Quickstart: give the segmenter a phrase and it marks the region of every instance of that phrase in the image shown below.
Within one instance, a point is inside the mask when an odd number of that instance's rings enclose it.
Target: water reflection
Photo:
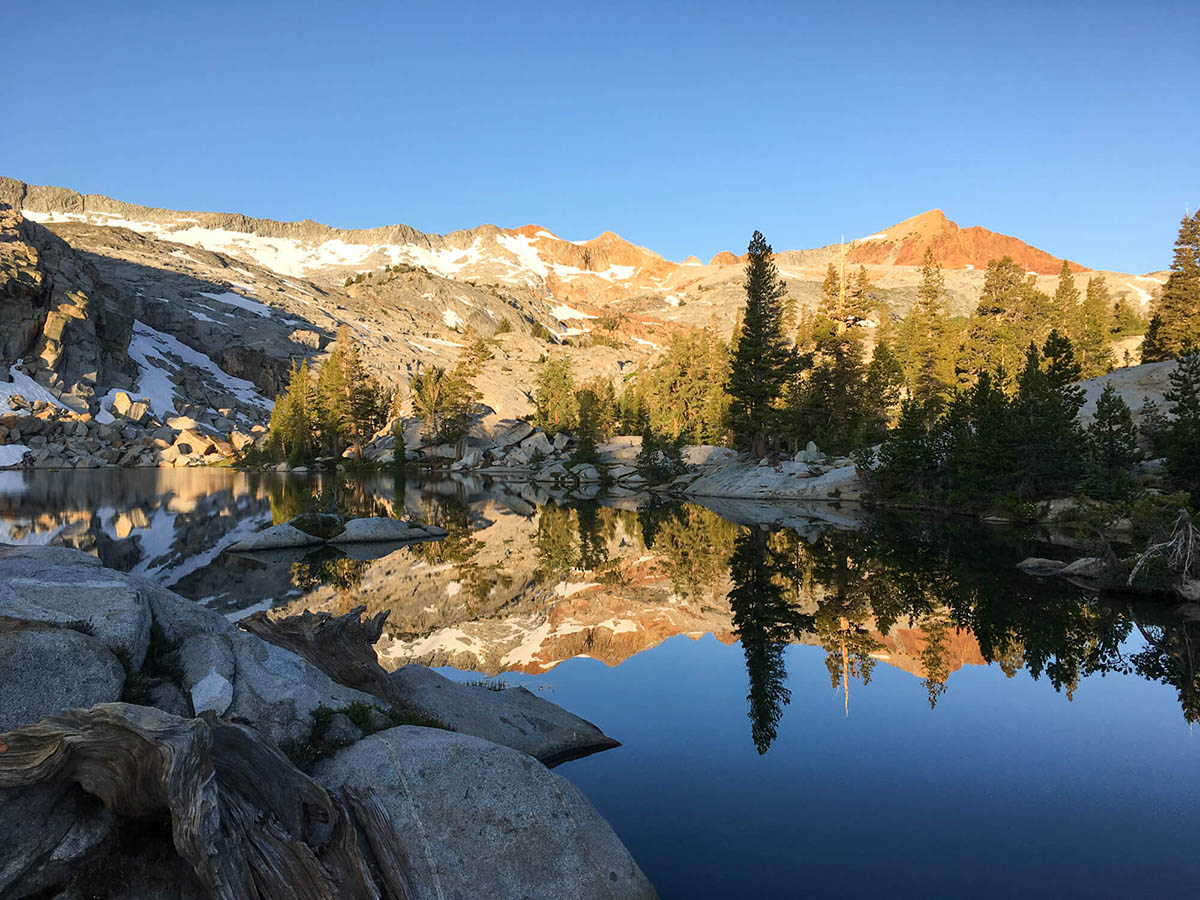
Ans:
[[[817,687],[788,683],[786,648],[799,643],[821,647],[830,681],[847,715],[881,663],[920,678],[932,709],[946,693],[953,673],[965,666],[995,665],[1010,676],[1023,670],[1071,699],[1083,676],[1129,671],[1175,688],[1187,722],[1200,716],[1199,626],[1176,619],[1168,611],[1099,601],[1069,586],[1030,579],[1014,572],[1013,563],[1029,554],[1048,555],[1043,535],[978,530],[963,523],[878,520],[858,528],[843,510],[830,521],[793,515],[787,527],[738,524],[700,505],[568,499],[543,487],[490,485],[477,481],[416,483],[381,472],[362,477],[300,478],[205,469],[8,474],[0,482],[0,541],[74,546],[98,555],[106,565],[147,576],[235,618],[256,609],[344,611],[357,604],[391,612],[379,650],[388,667],[415,661],[485,673],[544,673],[568,658],[592,657],[613,667],[677,634],[739,643],[745,658],[750,739],[761,754],[771,747],[793,690]],[[442,541],[348,555],[329,548],[268,556],[229,554],[226,547],[257,528],[305,512],[336,508],[359,515],[407,516],[438,524],[450,534]],[[754,511],[742,504],[735,515],[753,521]]]

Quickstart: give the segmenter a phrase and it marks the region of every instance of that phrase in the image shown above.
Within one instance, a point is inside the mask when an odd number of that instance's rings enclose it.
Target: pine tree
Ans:
[[[1074,382],[1078,380],[1079,370],[1069,340],[1052,330],[1041,353],[1033,343],[1028,348],[1025,365],[1017,379],[1018,390],[1012,405],[1011,427],[1007,435],[1011,455],[1015,462],[1015,492],[1020,498],[1040,497],[1048,492],[1068,489],[1078,480],[1081,465],[1082,435],[1076,417],[1083,402],[1083,392]]]
[[[1156,311],[1156,317],[1160,320],[1156,340],[1168,359],[1178,355],[1187,343],[1200,344],[1200,209],[1196,214],[1182,219],[1168,278],[1162,290]]]
[[[1200,352],[1185,345],[1185,352],[1180,356],[1177,368],[1169,375],[1170,387],[1164,395],[1171,405],[1170,412],[1173,418],[1164,437],[1168,470],[1196,499],[1200,501]]]
[[[1068,262],[1065,258],[1060,271],[1057,287],[1053,298],[1050,321],[1051,327],[1074,338],[1080,333],[1079,322],[1080,314],[1079,305],[1080,295]]]
[[[1098,399],[1094,419],[1087,429],[1087,469],[1083,484],[1084,490],[1090,495],[1099,499],[1112,500],[1124,499],[1132,494],[1135,487],[1131,469],[1141,456],[1137,446],[1138,434],[1131,411],[1112,385],[1108,383]]]
[[[887,344],[880,342],[875,348],[867,371],[863,394],[863,415],[864,421],[862,442],[871,446],[883,439],[893,414],[898,409],[904,378],[903,366]]]
[[[1170,352],[1164,341],[1161,316],[1155,312],[1151,318],[1141,345],[1141,363],[1159,362],[1171,358]]]
[[[773,261],[772,250],[760,232],[755,231],[749,244],[745,286],[747,302],[728,382],[732,431],[736,445],[758,456],[764,455],[779,418],[777,406],[794,363],[794,351],[788,346],[782,331],[782,299],[786,293],[786,287]]]
[[[910,396],[923,403],[932,400],[943,401],[953,388],[955,379],[945,296],[944,277],[931,249],[927,247],[916,302],[900,325],[898,341],[900,358],[903,360],[906,382]]]
[[[557,431],[573,432],[578,424],[579,408],[575,393],[575,385],[570,363],[566,358],[547,361],[541,368],[535,380],[534,401],[536,412],[536,424],[546,432],[551,434]]]
[[[1083,302],[1080,307],[1074,342],[1077,348],[1083,378],[1089,378],[1108,373],[1112,368],[1112,355],[1108,345],[1108,320],[1111,300],[1104,275],[1089,277]]]
[[[1050,298],[1036,289],[1032,279],[1010,257],[989,261],[979,303],[971,323],[969,339],[969,364],[976,374],[985,368],[995,374],[1001,369],[1011,374],[1020,370],[1026,346],[1031,342],[1040,343],[1050,330]]]
[[[299,365],[293,364],[285,392],[276,398],[269,425],[268,446],[275,458],[285,460],[295,465],[308,461],[312,454],[314,433],[313,410],[313,391],[309,369],[306,362]]]

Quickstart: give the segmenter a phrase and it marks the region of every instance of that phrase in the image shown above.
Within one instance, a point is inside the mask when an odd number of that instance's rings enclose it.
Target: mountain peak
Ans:
[[[982,269],[993,259],[1010,256],[1027,271],[1045,275],[1057,274],[1061,268],[1063,259],[1034,247],[1017,238],[995,232],[980,226],[961,227],[940,209],[932,209],[871,235],[854,241],[847,253],[848,260],[859,264],[917,266],[923,265],[926,249],[931,249],[936,260],[945,269]],[[1072,271],[1085,271],[1084,267],[1070,262]]]

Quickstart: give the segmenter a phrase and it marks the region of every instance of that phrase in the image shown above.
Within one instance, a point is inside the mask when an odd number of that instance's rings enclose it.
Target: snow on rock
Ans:
[[[443,313],[442,320],[447,327],[457,330],[461,328],[464,324],[464,320],[453,310],[446,308]]]
[[[273,313],[268,306],[233,292],[227,291],[219,294],[207,292],[200,292],[201,296],[229,305],[243,309],[261,317],[270,317]]]
[[[208,356],[184,344],[174,337],[158,331],[139,321],[134,322],[134,333],[129,346],[129,356],[141,370],[136,386],[131,393],[137,398],[147,397],[153,414],[160,419],[177,412],[175,386],[170,376],[179,372],[181,362],[200,370],[247,406],[271,409],[272,402],[260,395],[251,382],[227,374]],[[108,410],[116,392],[114,388],[101,402],[101,412],[96,418],[104,424],[113,421]]]
[[[19,444],[11,444],[9,445],[0,445],[0,468],[15,467],[20,465],[24,456],[30,450],[27,446]]]
[[[553,317],[560,321],[567,321],[577,319],[595,319],[599,317],[588,314],[565,305],[561,304],[551,308],[550,312]]]
[[[64,409],[68,408],[50,391],[22,372],[14,364],[9,371],[11,383],[0,382],[0,412],[12,411],[12,407],[9,401],[13,395],[20,395],[29,403],[41,400]]]

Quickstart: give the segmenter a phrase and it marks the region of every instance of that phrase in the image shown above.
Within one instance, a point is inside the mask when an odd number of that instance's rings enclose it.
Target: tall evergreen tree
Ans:
[[[1134,487],[1132,468],[1140,457],[1137,444],[1138,434],[1131,411],[1112,385],[1108,383],[1098,399],[1094,419],[1087,429],[1087,460],[1083,488],[1089,494],[1100,499],[1117,500],[1129,497]]]
[[[777,406],[794,365],[794,352],[785,339],[782,328],[783,300],[787,289],[773,261],[772,250],[760,232],[755,231],[748,247],[745,287],[747,302],[728,382],[732,431],[736,445],[758,456],[764,456],[779,419]]]
[[[1155,312],[1151,317],[1141,345],[1141,363],[1159,362],[1171,358],[1171,353],[1164,340],[1161,315]]]
[[[1164,396],[1171,404],[1169,408],[1174,420],[1169,424],[1164,440],[1169,472],[1191,492],[1195,500],[1200,501],[1200,352],[1185,345],[1185,352],[1180,356],[1177,368],[1169,375],[1170,387]]]
[[[1077,348],[1083,378],[1090,378],[1112,371],[1112,356],[1108,344],[1108,318],[1112,302],[1104,275],[1089,277],[1083,301],[1080,307],[1074,342]]]
[[[545,362],[535,378],[534,402],[536,410],[536,424],[549,434],[558,431],[573,432],[578,424],[579,408],[570,361],[562,358]]]
[[[1018,390],[1012,405],[1011,426],[1008,436],[1012,455],[1015,460],[1016,494],[1024,499],[1071,487],[1080,476],[1082,436],[1076,417],[1083,402],[1082,390],[1075,384],[1080,374],[1069,340],[1052,330],[1041,353],[1033,343],[1029,346],[1025,365],[1017,379]]]
[[[1050,299],[1036,288],[1032,281],[1015,261],[1006,256],[989,262],[976,314],[971,322],[968,340],[969,351],[968,364],[975,374],[986,369],[996,374],[1002,369],[1011,375],[1019,371],[1023,361],[1025,347],[1031,342],[1041,343],[1050,329],[1049,315]]]
[[[898,351],[904,366],[906,384],[910,396],[923,403],[932,400],[944,401],[953,388],[955,382],[953,349],[951,343],[945,295],[944,277],[931,249],[927,246],[916,301],[898,329]]]
[[[1156,311],[1160,323],[1156,338],[1167,358],[1178,356],[1186,343],[1200,344],[1200,209],[1196,214],[1182,219],[1168,278],[1162,290]]]
[[[285,393],[276,398],[269,425],[268,444],[275,458],[285,460],[295,465],[308,460],[312,456],[314,434],[313,409],[313,388],[308,366],[306,361],[298,365],[293,364]]]
[[[1050,310],[1051,314],[1050,321],[1051,327],[1071,337],[1078,335],[1080,312],[1079,307],[1080,295],[1068,262],[1065,258],[1061,268],[1056,289]]]

